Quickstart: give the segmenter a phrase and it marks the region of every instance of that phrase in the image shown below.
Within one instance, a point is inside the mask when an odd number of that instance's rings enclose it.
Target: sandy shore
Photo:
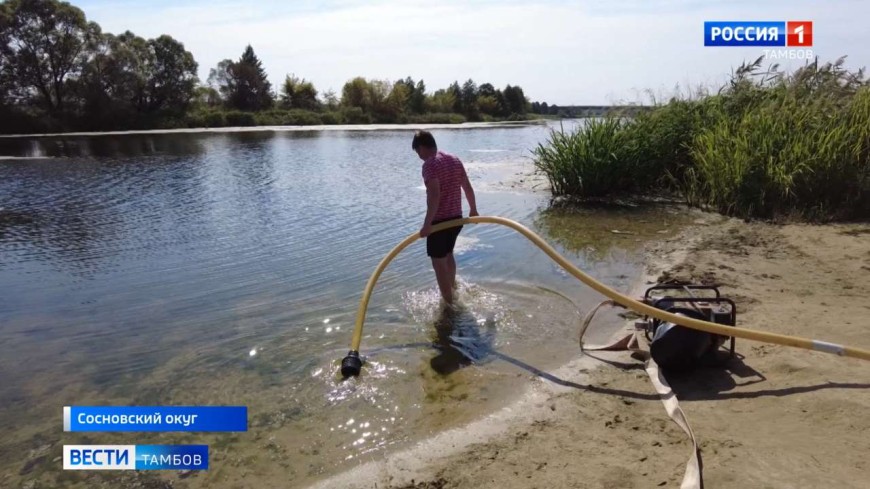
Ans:
[[[473,488],[580,487],[584,488],[679,487],[691,445],[681,430],[669,419],[640,364],[625,353],[594,353],[595,357],[579,355],[576,360],[553,373],[525,376],[523,400],[470,425],[432,438],[409,450],[364,465],[323,482],[319,487]],[[810,351],[737,340],[738,358],[725,369],[702,369],[690,375],[669,377],[701,445],[706,487],[773,488],[816,487],[861,488],[870,486],[870,363]],[[738,326],[870,348],[870,225],[777,225],[750,223],[708,215],[681,236],[647,247],[647,281],[676,278],[719,283],[723,294],[737,301]]]

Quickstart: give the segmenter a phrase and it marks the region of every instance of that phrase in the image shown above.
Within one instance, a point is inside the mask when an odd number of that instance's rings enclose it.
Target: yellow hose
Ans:
[[[690,328],[715,334],[824,352],[866,360],[870,360],[870,351],[822,341],[728,326],[673,314],[628,297],[604,285],[583,272],[559,254],[540,237],[519,223],[505,218],[489,216],[481,216],[461,219],[440,223],[432,227],[433,232],[461,225],[486,223],[499,224],[512,228],[530,240],[573,276],[600,293],[627,308],[641,314]],[[366,312],[371,294],[378,279],[385,268],[401,251],[420,237],[417,232],[406,238],[389,252],[381,261],[367,282],[358,311],[351,347],[351,354],[358,354]]]

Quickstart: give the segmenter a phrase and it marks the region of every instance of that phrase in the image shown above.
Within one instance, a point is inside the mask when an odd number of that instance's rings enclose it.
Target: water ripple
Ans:
[[[264,415],[255,422],[294,440],[305,440],[309,450],[331,460],[357,457],[397,445],[433,428],[440,404],[466,405],[469,395],[498,385],[493,351],[552,363],[573,355],[573,304],[536,287],[542,284],[565,293],[582,305],[584,298],[529,242],[509,229],[493,225],[466,226],[457,243],[462,312],[445,320],[423,241],[416,242],[385,269],[369,305],[364,344],[372,353],[365,382],[340,382],[338,359],[347,349],[363,288],[377,264],[399,241],[418,231],[426,208],[418,158],[409,150],[409,131],[153,135],[38,139],[11,148],[25,156],[57,156],[51,159],[0,161],[0,418],[46,428],[57,404],[107,400],[118,403],[250,404]],[[546,133],[538,128],[443,132],[438,135],[441,146],[469,162],[469,174],[482,188],[512,169]],[[481,213],[509,217],[532,227],[545,199],[540,195],[485,191],[477,196]],[[620,264],[599,264],[596,273],[606,278],[632,270],[629,261],[612,254]],[[297,461],[306,470],[318,457],[301,454]],[[585,254],[569,252],[569,258],[587,266]],[[352,413],[360,413],[352,427],[347,424]]]

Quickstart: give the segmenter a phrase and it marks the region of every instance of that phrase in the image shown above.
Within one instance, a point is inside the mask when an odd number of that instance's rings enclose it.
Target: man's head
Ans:
[[[433,156],[437,153],[437,146],[434,137],[430,132],[423,130],[417,130],[415,133],[412,143],[412,148],[423,161]]]

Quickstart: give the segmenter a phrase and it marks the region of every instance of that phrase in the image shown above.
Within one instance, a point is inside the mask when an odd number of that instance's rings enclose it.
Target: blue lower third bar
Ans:
[[[63,450],[63,470],[208,470],[208,445],[64,445]]]
[[[247,432],[247,407],[240,406],[67,406],[63,408],[64,431],[73,432],[166,432],[173,431],[196,432]]]

